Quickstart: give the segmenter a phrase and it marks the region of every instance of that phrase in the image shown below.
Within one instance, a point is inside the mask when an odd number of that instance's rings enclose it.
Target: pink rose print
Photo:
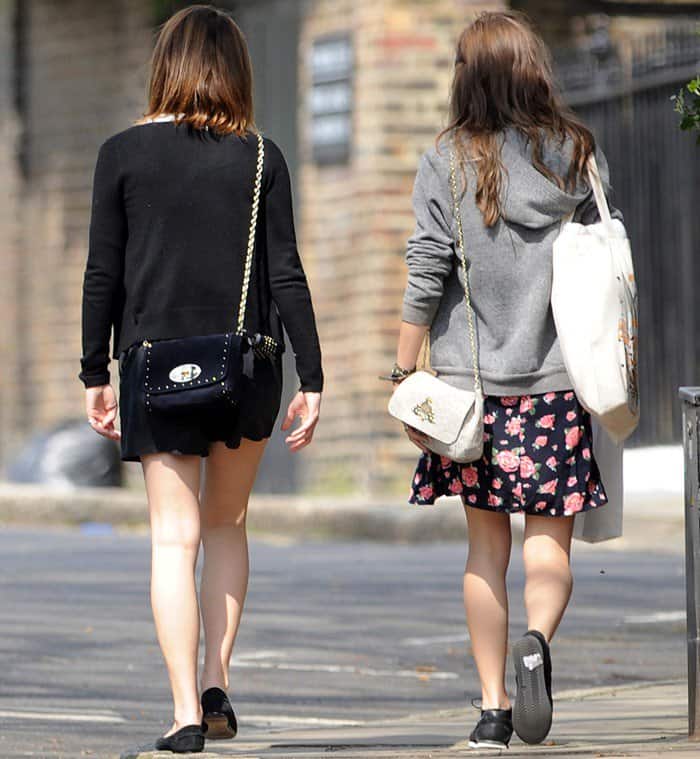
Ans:
[[[535,447],[540,448],[546,446],[548,439],[549,438],[545,435],[541,435],[536,437],[534,443]]]
[[[414,478],[414,484],[417,485],[418,485],[421,479],[420,473],[419,475],[417,472]]]
[[[433,495],[433,487],[428,485],[419,488],[419,494],[422,499],[430,499]]]
[[[569,421],[573,421],[576,417],[576,412],[572,410],[566,413],[566,420]]]
[[[556,452],[558,449],[558,444],[553,444],[552,446],[552,450]]]
[[[570,466],[574,464],[574,456],[572,456],[567,459],[566,459],[565,463]]]
[[[535,474],[536,470],[535,464],[531,458],[527,456],[520,456],[520,476],[523,478],[530,478]]]
[[[578,492],[574,492],[565,497],[564,504],[565,513],[573,513],[581,511],[583,507],[584,499],[583,495]]]
[[[477,499],[477,498],[476,494],[470,494],[469,496],[468,494],[467,500],[471,503],[476,503]]]
[[[459,494],[463,492],[463,486],[460,480],[455,478],[452,481],[449,486],[449,490],[454,494]]]
[[[570,476],[567,480],[567,487],[572,487],[576,484],[577,480],[577,476]]]
[[[540,485],[537,492],[541,493],[550,494],[555,494],[558,484],[558,478],[557,478]]]
[[[590,471],[587,471],[585,474],[584,481],[587,483],[590,478]]]
[[[545,429],[553,429],[555,420],[555,414],[550,414],[542,417],[536,422],[536,426]]]
[[[544,394],[544,400],[547,404],[551,404],[551,403],[555,398],[557,393],[551,392]]]
[[[518,396],[506,396],[500,398],[501,405],[506,406],[512,406],[517,405],[519,400]]]
[[[528,395],[521,398],[519,410],[520,414],[525,413],[533,409],[534,405],[532,397]]]
[[[557,460],[555,456],[550,456],[546,461],[546,463],[547,467],[554,471],[557,469],[558,464]]]
[[[590,460],[591,458],[591,453],[590,448],[587,447],[583,449],[582,454],[583,458],[586,460]]]
[[[504,500],[502,498],[490,492],[489,491],[487,503],[491,506],[500,506]]]
[[[491,483],[491,487],[496,490],[501,489],[502,485],[502,480],[499,478],[494,478]]]
[[[510,407],[506,409],[506,416],[511,416],[513,412],[513,408],[511,407]]]
[[[576,447],[579,443],[581,439],[581,428],[577,426],[575,427],[567,428],[565,432],[565,436],[566,448],[570,450]]]
[[[462,469],[462,480],[464,484],[468,487],[474,487],[478,482],[478,472],[473,466],[469,466]]]
[[[571,400],[575,397],[575,393],[573,392],[568,392],[564,394],[564,399],[567,400]]]
[[[501,450],[496,455],[496,460],[499,466],[506,472],[515,472],[519,467],[519,456],[510,450]]]
[[[536,511],[537,510],[543,510],[545,509],[547,505],[546,501],[538,501],[535,506]]]
[[[516,480],[516,476],[514,474],[510,474],[509,476],[509,480],[511,481],[515,481]]]
[[[496,416],[493,413],[484,415],[484,423],[487,424],[493,424],[495,421]]]
[[[518,482],[518,483],[512,490],[512,495],[522,501],[523,499],[522,483]]]
[[[514,416],[509,419],[506,423],[505,428],[507,434],[511,436],[518,435],[521,431],[521,427],[522,419],[518,416]]]

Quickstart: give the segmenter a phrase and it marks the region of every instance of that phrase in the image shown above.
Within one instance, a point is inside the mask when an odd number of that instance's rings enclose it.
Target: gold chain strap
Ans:
[[[257,161],[250,225],[243,279],[241,298],[239,308],[236,334],[243,335],[246,306],[252,268],[258,212],[260,201],[264,156],[264,143],[262,135],[258,133],[257,138],[258,142]]]
[[[469,336],[472,354],[475,392],[482,392],[476,344],[476,337],[473,313],[471,305],[469,279],[464,242],[464,238],[457,183],[456,166],[454,151],[450,151],[450,182],[453,205],[453,213],[457,224],[458,252],[464,275],[464,291],[469,331]]]

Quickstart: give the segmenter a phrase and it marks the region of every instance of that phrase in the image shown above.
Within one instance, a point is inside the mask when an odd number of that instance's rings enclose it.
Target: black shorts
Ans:
[[[138,462],[143,454],[163,452],[208,456],[210,442],[223,441],[228,448],[238,449],[242,438],[259,441],[271,436],[280,407],[282,388],[282,359],[255,358],[251,351],[244,356],[244,370],[240,403],[228,411],[180,413],[174,417],[147,411],[144,402],[143,388],[144,352],[138,350],[139,344],[133,344],[119,355],[121,442],[121,460]]]

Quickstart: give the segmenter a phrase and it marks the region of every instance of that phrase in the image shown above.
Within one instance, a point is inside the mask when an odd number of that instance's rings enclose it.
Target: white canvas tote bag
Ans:
[[[620,537],[623,533],[623,444],[615,442],[600,424],[593,419],[592,424],[593,439],[592,443],[593,455],[598,466],[602,483],[608,498],[607,503],[600,507],[577,513],[574,519],[574,538],[591,543],[599,542]]]
[[[639,421],[638,366],[638,300],[629,240],[623,224],[611,217],[595,158],[592,154],[588,163],[588,174],[601,221],[590,226],[571,222],[564,223],[553,247],[553,273],[551,302],[554,319],[566,368],[579,401],[595,418],[615,442],[620,443],[634,431]]]

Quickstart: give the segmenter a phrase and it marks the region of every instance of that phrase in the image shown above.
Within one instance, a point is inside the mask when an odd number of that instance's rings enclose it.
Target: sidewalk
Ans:
[[[669,753],[700,757],[700,743],[688,742],[686,686],[684,682],[667,682],[564,693],[555,698],[555,718],[553,728],[544,745],[527,746],[514,737],[508,752],[470,750],[466,738],[475,721],[476,713],[472,708],[411,716],[400,720],[362,723],[333,728],[297,729],[247,724],[243,714],[240,735],[234,742],[208,743],[201,759],[223,756],[250,759],[257,757],[286,757],[290,759],[309,759],[331,754],[350,759],[450,759],[454,757],[503,755],[510,758],[540,756],[617,757],[622,756],[654,757]],[[172,754],[134,749],[123,753],[120,759],[164,759]]]

